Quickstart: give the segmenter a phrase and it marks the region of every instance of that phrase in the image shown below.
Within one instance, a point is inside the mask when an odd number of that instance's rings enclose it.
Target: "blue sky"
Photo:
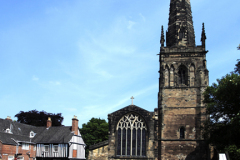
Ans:
[[[152,112],[157,105],[159,59],[157,55],[159,53],[161,25],[167,30],[169,7],[170,0],[87,0],[43,0],[39,1],[23,0],[19,1],[13,0],[0,0],[0,6],[0,92],[0,119],[9,116],[16,120],[14,115],[21,111],[27,111],[35,109],[52,113],[62,113],[64,120],[63,125],[71,125],[71,119],[75,114],[79,118],[79,127],[93,117],[107,119],[107,115],[132,103],[129,97],[134,96],[134,104]],[[209,85],[217,79],[234,70],[235,63],[240,56],[240,52],[236,48],[240,42],[240,16],[239,12],[240,0],[227,1],[221,0],[191,0],[196,40],[196,44],[200,45],[200,39],[202,23],[204,21],[207,36],[206,47],[209,51],[207,55],[207,64],[210,74]]]

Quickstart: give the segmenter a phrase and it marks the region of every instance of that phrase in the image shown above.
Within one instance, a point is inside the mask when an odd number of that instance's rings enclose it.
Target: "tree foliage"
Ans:
[[[18,122],[35,126],[46,126],[47,121],[48,117],[51,117],[52,122],[52,126],[61,126],[64,118],[62,117],[61,113],[54,114],[52,113],[48,113],[44,111],[43,111],[32,110],[27,112],[21,111],[17,114],[14,116],[18,118],[17,121]]]
[[[204,93],[204,102],[207,106],[207,114],[209,115],[209,119],[205,123],[203,128],[205,138],[207,139],[210,144],[214,145],[219,152],[223,152],[228,151],[230,155],[231,159],[240,159],[240,138],[238,138],[240,131],[240,75],[231,73],[220,79],[217,79],[217,85],[215,82],[212,86],[208,87]]]
[[[238,58],[237,63],[235,66],[235,71],[233,72],[240,74],[240,60]],[[239,51],[240,49],[240,43],[238,47],[237,47]]]
[[[108,140],[108,123],[103,119],[97,118],[93,118],[86,124],[84,123],[80,129],[80,132],[86,145],[87,145],[86,150],[86,157],[88,156],[89,148],[89,146],[103,141],[106,140]]]

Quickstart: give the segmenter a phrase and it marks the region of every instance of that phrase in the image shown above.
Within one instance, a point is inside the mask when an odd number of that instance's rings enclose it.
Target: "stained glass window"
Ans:
[[[139,115],[131,113],[123,116],[118,123],[117,128],[117,136],[118,140],[116,141],[118,142],[117,147],[117,155],[124,156],[146,156],[146,129],[147,131],[146,125],[144,121]]]

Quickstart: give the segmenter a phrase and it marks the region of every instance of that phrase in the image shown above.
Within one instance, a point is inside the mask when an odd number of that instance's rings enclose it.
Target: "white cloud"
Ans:
[[[139,15],[145,23],[146,19],[140,12]]]
[[[113,76],[106,71],[104,70],[99,70],[101,71],[97,71],[97,75],[98,74],[103,77],[109,79],[113,77]]]
[[[128,23],[128,27],[126,28],[131,29],[132,29],[133,26],[136,22],[129,20]]]
[[[55,85],[61,85],[61,82],[57,81],[49,81],[50,84]]]
[[[38,81],[40,79],[38,77],[34,76],[32,78],[33,81]]]

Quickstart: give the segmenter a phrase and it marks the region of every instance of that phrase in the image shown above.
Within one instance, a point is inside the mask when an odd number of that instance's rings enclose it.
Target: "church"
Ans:
[[[170,0],[170,7],[168,28],[165,36],[163,26],[161,31],[159,59],[160,65],[159,73],[160,75],[159,81],[158,106],[152,111],[148,111],[132,104],[114,112],[108,115],[109,129],[109,140],[90,146],[90,150],[88,159],[95,160],[133,159],[156,160],[205,160],[210,159],[210,155],[209,148],[202,136],[200,126],[207,117],[206,112],[206,107],[203,102],[203,93],[209,82],[208,71],[206,63],[206,53],[208,52],[205,47],[205,42],[206,38],[204,24],[202,25],[201,45],[196,46],[195,39],[195,34],[193,24],[190,0]]]

